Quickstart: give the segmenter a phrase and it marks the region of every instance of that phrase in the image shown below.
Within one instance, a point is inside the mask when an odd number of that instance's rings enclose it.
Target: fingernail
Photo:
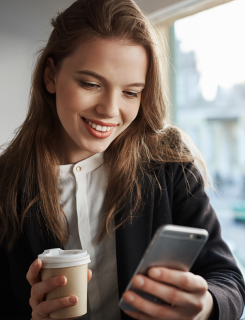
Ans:
[[[143,278],[139,276],[138,275],[135,279],[135,281],[134,281],[136,286],[140,287],[144,285],[144,281],[145,282]]]
[[[66,282],[66,277],[62,276],[61,277],[57,277],[56,279],[56,283],[60,285],[63,284],[67,283]]]
[[[150,276],[155,277],[156,277],[156,278],[160,276],[161,274],[160,270],[156,268],[152,268],[151,270],[150,268],[149,274]]]
[[[38,267],[39,265],[39,259],[36,259],[34,263],[34,267]]]
[[[128,293],[122,298],[127,302],[133,302],[134,300],[134,296],[132,294]]]
[[[69,302],[69,303],[73,305],[77,303],[78,298],[75,296],[71,296],[71,298],[70,296],[68,300]]]

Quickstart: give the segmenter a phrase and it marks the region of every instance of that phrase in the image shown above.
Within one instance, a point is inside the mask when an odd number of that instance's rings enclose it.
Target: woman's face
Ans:
[[[116,40],[97,39],[80,45],[72,55],[64,59],[60,70],[52,76],[52,70],[53,60],[49,59],[44,75],[44,79],[48,92],[56,94],[56,104],[58,116],[62,125],[62,133],[60,139],[60,144],[59,155],[64,159],[64,163],[75,163],[107,149],[111,142],[125,130],[136,117],[139,109],[141,98],[141,93],[145,83],[146,76],[148,65],[148,58],[146,49],[142,46]]]

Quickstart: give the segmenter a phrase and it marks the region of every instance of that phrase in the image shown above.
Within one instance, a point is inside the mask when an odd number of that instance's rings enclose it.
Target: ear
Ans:
[[[44,71],[43,77],[46,88],[48,92],[53,94],[56,93],[56,81],[55,77],[56,73],[55,69],[54,62],[53,58],[49,57],[46,62],[46,65]]]

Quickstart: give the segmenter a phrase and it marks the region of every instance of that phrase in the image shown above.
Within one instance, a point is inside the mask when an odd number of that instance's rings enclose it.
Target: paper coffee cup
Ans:
[[[86,250],[63,250],[58,248],[46,250],[41,254],[37,256],[42,262],[41,277],[42,281],[59,276],[65,276],[67,279],[67,284],[49,292],[45,296],[46,301],[75,295],[78,297],[78,303],[74,306],[64,308],[50,313],[48,317],[55,319],[67,319],[71,318],[76,319],[87,313],[87,275],[88,263],[91,262],[90,257]]]

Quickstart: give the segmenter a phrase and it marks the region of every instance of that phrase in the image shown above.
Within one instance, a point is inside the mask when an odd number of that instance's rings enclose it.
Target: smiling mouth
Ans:
[[[110,126],[102,126],[94,123],[90,121],[83,117],[81,118],[85,121],[86,121],[87,124],[94,129],[99,132],[107,132],[111,131],[114,127]]]

